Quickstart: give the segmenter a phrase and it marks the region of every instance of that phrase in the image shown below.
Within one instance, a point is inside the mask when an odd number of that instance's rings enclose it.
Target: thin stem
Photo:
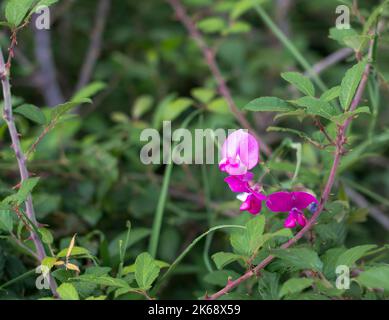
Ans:
[[[14,120],[12,109],[12,104],[9,77],[9,68],[8,70],[0,47],[0,71],[4,102],[4,112],[3,116],[8,128],[12,143],[12,147],[14,151],[18,165],[21,181],[22,182],[28,179],[29,175],[26,164],[26,158],[21,146],[18,132]],[[39,261],[42,261],[46,255],[43,245],[39,237],[35,232],[31,231],[31,238],[34,243]],[[29,194],[25,203],[27,216],[36,227],[37,223],[31,195]],[[53,294],[56,295],[56,284],[54,279],[51,279],[50,284]]]
[[[338,126],[336,142],[336,148],[333,163],[325,186],[321,198],[318,208],[309,220],[305,227],[300,230],[295,236],[281,246],[282,249],[286,249],[290,247],[303,237],[306,233],[312,229],[323,210],[329,198],[332,188],[334,184],[337,172],[342,156],[344,153],[344,147],[347,141],[346,136],[346,132],[352,121],[353,117],[349,117],[342,125]],[[276,257],[270,255],[254,268],[250,270],[234,281],[229,281],[225,287],[211,296],[206,296],[205,299],[210,300],[215,300],[226,294],[243,282],[255,275],[258,275],[259,271],[266,267]],[[359,104],[366,87],[371,66],[370,65],[372,50],[369,50],[369,62],[366,66],[361,80],[350,107],[350,111],[354,111]],[[370,42],[370,49],[372,49],[374,43]]]
[[[315,82],[322,91],[326,91],[327,87],[320,78],[317,73],[315,73],[311,65],[304,57],[299,51],[295,45],[289,40],[278,26],[274,23],[270,17],[266,12],[260,5],[255,5],[255,9],[264,22],[275,35],[284,46],[285,46],[298,62],[305,70],[308,74]]]
[[[190,35],[195,41],[202,53],[205,61],[218,85],[220,94],[224,97],[232,113],[241,126],[249,130],[256,138],[261,145],[262,150],[268,157],[271,153],[271,149],[261,139],[235,103],[230,90],[220,70],[215,58],[215,54],[212,49],[209,48],[200,32],[196,27],[194,23],[187,13],[180,0],[166,0],[174,10],[177,17],[186,28]]]

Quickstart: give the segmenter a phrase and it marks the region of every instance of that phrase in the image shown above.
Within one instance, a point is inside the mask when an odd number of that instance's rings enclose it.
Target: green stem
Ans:
[[[270,17],[260,5],[256,5],[255,9],[263,21],[279,40],[289,51],[297,61],[305,70],[312,78],[317,85],[324,93],[328,88],[317,74],[313,70],[311,65],[304,57],[299,51],[292,41],[289,40],[278,26],[274,23]]]
[[[162,184],[161,192],[159,197],[151,234],[149,246],[149,252],[151,256],[155,258],[157,253],[158,246],[161,228],[168,192],[173,167],[172,154],[169,157],[169,162],[166,167]],[[187,117],[183,123],[182,128],[186,128],[189,124],[198,114],[202,112],[202,110],[197,110]],[[175,144],[173,148],[174,151]]]
[[[11,280],[0,286],[0,290],[1,290],[19,281],[23,280],[31,275],[35,274],[35,269],[31,270],[30,270],[15,278]]]

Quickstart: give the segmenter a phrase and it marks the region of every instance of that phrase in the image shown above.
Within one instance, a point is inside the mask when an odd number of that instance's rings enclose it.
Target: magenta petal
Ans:
[[[285,219],[284,223],[284,227],[287,228],[295,228],[296,226],[296,219],[295,219],[293,214],[289,214],[287,218]]]
[[[288,212],[293,208],[292,205],[292,198],[291,194],[292,193],[280,191],[282,192],[276,192],[267,196],[267,199],[266,204],[270,211],[275,212]]]
[[[248,192],[248,182],[247,182],[243,180],[238,176],[229,176],[224,179],[224,180],[229,186],[232,192]]]
[[[247,197],[247,198],[242,204],[240,208],[241,211],[246,211],[246,210],[250,213],[255,215],[259,213],[260,212],[262,208],[262,204],[261,201],[251,194]]]
[[[318,203],[318,201],[315,196],[312,195],[306,192],[292,192],[292,207],[296,208],[300,210],[304,210],[306,208],[312,203]]]
[[[303,215],[305,214],[299,214],[297,217],[297,221],[299,225],[303,227],[307,224],[307,220],[305,216]]]
[[[259,200],[262,201],[267,200],[267,196],[263,193],[262,192],[258,192],[251,190],[253,191],[251,191],[254,196]]]

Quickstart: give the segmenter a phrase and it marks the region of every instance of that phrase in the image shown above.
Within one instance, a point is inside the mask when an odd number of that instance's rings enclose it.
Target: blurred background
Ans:
[[[118,240],[124,237],[127,220],[131,220],[133,228],[126,260],[131,261],[147,248],[164,172],[165,165],[142,165],[138,155],[144,143],[138,139],[143,128],[161,129],[162,120],[173,120],[173,128],[179,128],[186,117],[199,108],[206,110],[200,120],[193,120],[189,128],[240,128],[225,101],[218,93],[218,86],[197,45],[167,2],[160,0],[137,1],[133,0],[61,0],[51,8],[52,25],[50,31],[38,31],[30,25],[19,33],[11,77],[14,106],[26,103],[36,105],[48,113],[51,107],[69,100],[76,95],[91,97],[94,102],[80,107],[41,141],[29,165],[30,171],[42,178],[33,195],[39,221],[50,226],[59,248],[65,246],[76,232],[79,243],[98,255],[105,265],[113,265],[118,259]],[[239,109],[259,96],[276,96],[289,100],[299,94],[279,76],[284,71],[304,71],[254,10],[236,9],[236,0],[181,0],[209,47],[215,49],[215,58]],[[370,117],[362,114],[353,126],[354,134],[352,141],[358,149],[343,164],[340,182],[343,197],[349,197],[352,215],[348,225],[328,236],[332,240],[349,244],[372,243],[382,244],[388,241],[389,220],[389,158],[388,110],[387,106],[389,70],[389,36],[383,32],[379,45],[377,67],[379,74],[379,114],[373,134],[374,141],[367,139]],[[171,263],[193,239],[212,225],[224,223],[241,223],[250,216],[238,212],[239,203],[223,182],[224,175],[219,172],[216,165],[185,165],[173,167],[157,258]],[[263,8],[318,72],[328,87],[338,85],[346,70],[356,61],[352,51],[329,37],[329,29],[335,26],[336,6],[348,1],[275,0],[264,2]],[[207,279],[202,244],[191,252],[162,296],[166,298],[191,298],[214,286],[214,279]],[[266,131],[269,126],[284,126],[312,132],[316,130],[308,120],[301,122],[284,118],[274,120],[274,114],[250,113],[246,117],[261,137],[275,150],[287,139],[301,141],[298,137]],[[330,154],[317,151],[310,144],[304,144],[300,182],[319,194]],[[5,123],[0,122],[0,193],[3,198],[13,192],[11,187],[18,183],[18,171],[10,148]],[[0,282],[13,278],[27,269],[29,261],[7,242],[0,241]],[[272,168],[273,176],[265,183],[282,183],[294,169],[294,152],[284,152],[282,159]],[[35,123],[17,115],[17,124],[26,147],[43,129]],[[351,21],[356,30],[361,27],[357,15],[363,18],[380,1],[359,1]],[[226,234],[219,234],[212,243],[210,253],[227,247]],[[2,27],[0,42],[4,55],[9,45],[9,32]],[[207,93],[212,97],[205,102],[199,99],[199,92]],[[15,294],[19,294],[24,287],[14,287]]]

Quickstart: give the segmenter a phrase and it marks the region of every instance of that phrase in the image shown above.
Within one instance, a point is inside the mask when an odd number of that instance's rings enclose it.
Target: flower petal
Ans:
[[[245,181],[238,176],[229,176],[224,179],[224,180],[229,186],[232,192],[248,192],[249,188],[248,183],[249,182]]]
[[[284,223],[284,227],[287,228],[292,228],[296,227],[296,220],[292,214],[289,214],[287,218],[285,219]]]
[[[266,204],[270,211],[275,212],[288,212],[293,208],[292,205],[292,198],[291,193],[282,191],[278,192],[276,192],[271,194],[267,196],[267,199]]]
[[[304,210],[306,208],[312,203],[318,203],[318,201],[316,198],[316,197],[309,193],[305,192],[292,192],[292,202],[293,202],[292,206],[300,210]]]
[[[262,202],[255,197],[251,193],[247,198],[242,204],[240,208],[241,211],[246,211],[246,210],[250,213],[255,215],[259,213],[261,211],[262,207]]]

